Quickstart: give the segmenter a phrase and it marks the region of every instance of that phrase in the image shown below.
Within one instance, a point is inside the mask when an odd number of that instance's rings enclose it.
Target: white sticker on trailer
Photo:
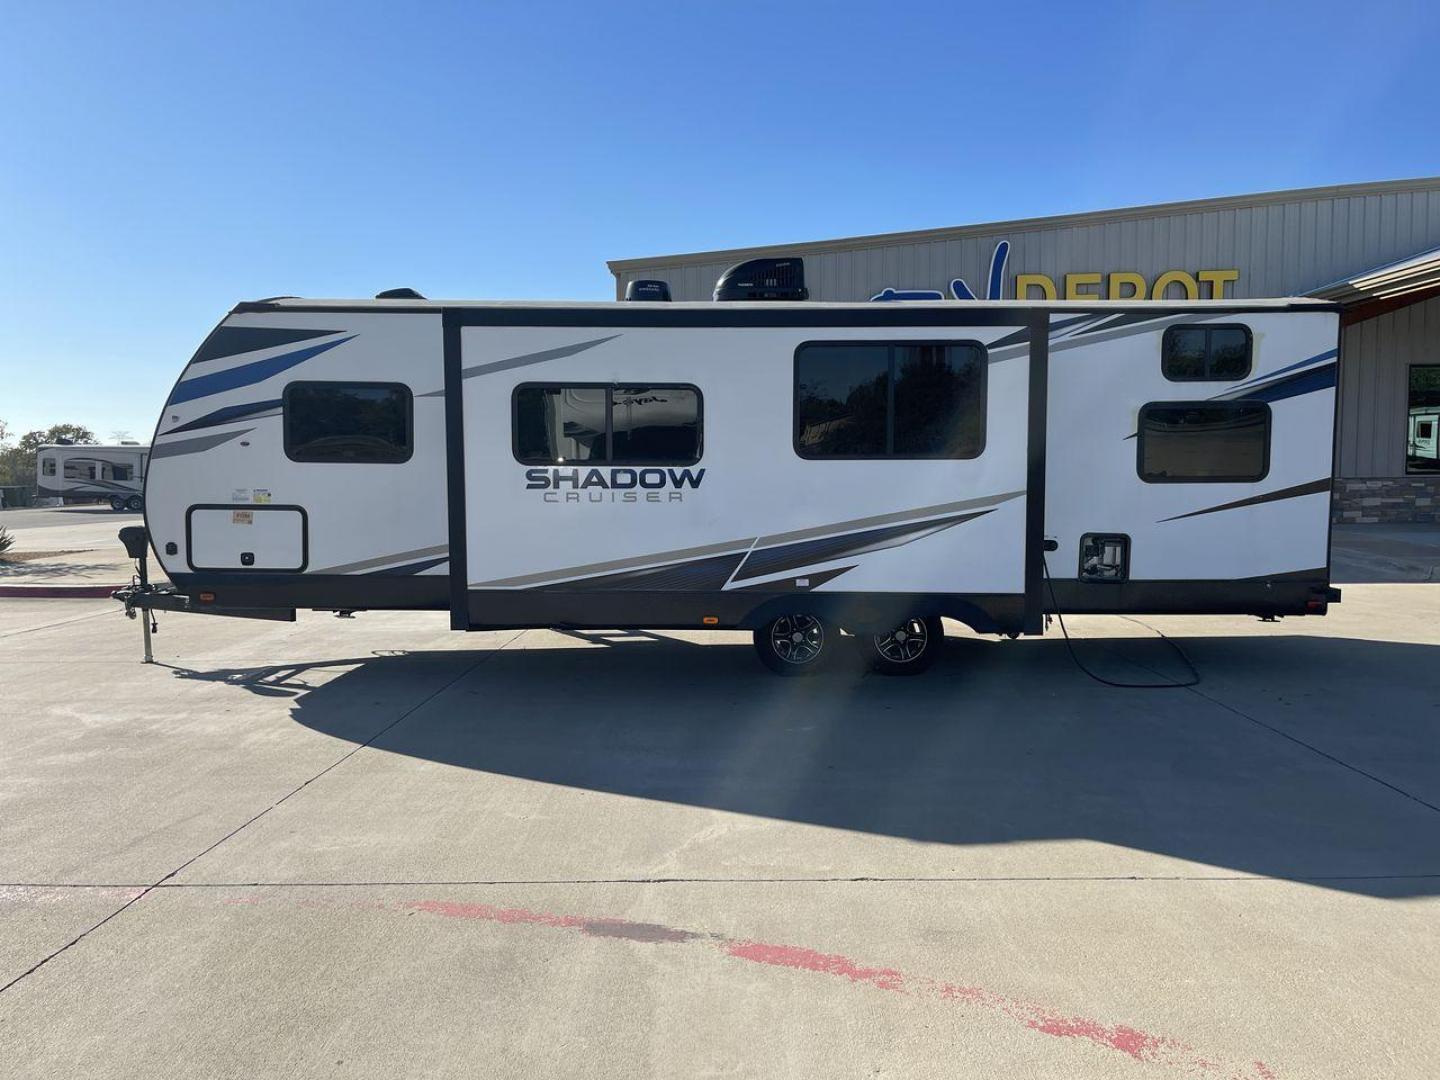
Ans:
[[[254,521],[254,515],[253,511],[247,510],[233,510],[231,520],[233,525],[252,525]]]

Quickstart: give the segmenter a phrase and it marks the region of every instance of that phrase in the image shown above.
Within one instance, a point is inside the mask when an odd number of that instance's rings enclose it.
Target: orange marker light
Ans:
[[[704,616],[702,619],[702,624],[707,626],[718,625],[719,619],[715,616]]]

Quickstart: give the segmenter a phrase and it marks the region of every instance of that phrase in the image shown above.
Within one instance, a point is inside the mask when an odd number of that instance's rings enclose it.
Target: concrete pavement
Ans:
[[[0,601],[0,888],[0,1056],[20,1076],[670,1076],[1421,1077],[1434,1075],[1440,915],[1440,585],[1352,586],[1329,617],[1268,624],[1234,618],[1068,619],[1085,662],[1122,679],[1179,671],[1153,626],[1179,640],[1205,678],[1195,691],[1120,691],[1097,686],[1075,671],[1059,639],[991,642],[953,627],[946,658],[923,678],[775,679],[738,634],[450,634],[441,615],[365,613],[352,621],[305,613],[295,625],[162,615],[156,667],[139,666],[139,630],[102,601]]]

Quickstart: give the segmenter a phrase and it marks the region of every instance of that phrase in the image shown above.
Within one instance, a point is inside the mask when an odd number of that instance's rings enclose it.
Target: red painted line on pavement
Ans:
[[[1107,1024],[1093,1019],[1066,1015],[1044,1006],[980,988],[909,975],[892,968],[865,966],[846,956],[821,952],[805,947],[737,939],[627,920],[554,914],[480,904],[439,901],[409,901],[399,907],[454,918],[579,930],[589,936],[614,937],[649,943],[707,940],[720,946],[728,956],[754,963],[827,975],[897,993],[959,1003],[1005,1017],[1033,1031],[1053,1037],[1083,1040],[1142,1062],[1167,1066],[1191,1075],[1225,1075],[1235,1080],[1278,1080],[1276,1073],[1262,1061],[1232,1067],[1196,1053],[1191,1046],[1173,1038],[1151,1034],[1124,1024]]]

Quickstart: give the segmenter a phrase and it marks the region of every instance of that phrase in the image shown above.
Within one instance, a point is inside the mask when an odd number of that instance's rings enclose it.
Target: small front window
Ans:
[[[52,457],[46,457],[42,459],[42,475],[53,478],[56,474],[56,460]]]
[[[298,382],[287,385],[284,396],[284,442],[286,455],[296,462],[358,463],[397,463],[407,461],[413,453],[413,405],[411,391],[404,385],[387,383]]]
[[[1249,375],[1252,365],[1252,336],[1248,327],[1241,325],[1210,326],[1170,326],[1162,337],[1162,374],[1170,381],[1237,381]]]

